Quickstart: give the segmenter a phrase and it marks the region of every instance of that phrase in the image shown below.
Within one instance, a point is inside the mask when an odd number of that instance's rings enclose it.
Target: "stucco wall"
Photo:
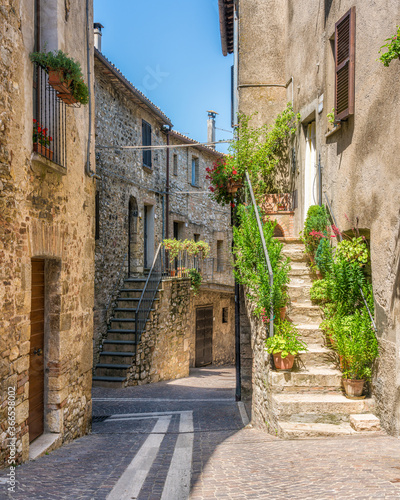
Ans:
[[[32,162],[32,96],[33,66],[28,57],[33,48],[33,2],[26,0],[2,0],[0,12],[0,35],[2,42],[0,66],[0,329],[1,427],[2,465],[7,458],[7,387],[15,386],[17,394],[16,409],[17,463],[27,459],[29,451],[28,425],[29,405],[29,353],[34,347],[30,342],[31,274],[31,257],[45,258],[47,295],[46,299],[45,358],[45,432],[60,433],[64,442],[88,432],[91,416],[91,375],[92,361],[94,250],[94,180],[85,176],[88,129],[88,106],[67,109],[67,153],[66,176]],[[85,79],[87,78],[85,28],[85,6],[76,4],[71,7],[67,22],[64,0],[59,0],[52,4],[58,18],[46,24],[45,10],[42,16],[43,27],[42,42],[49,41],[48,49],[60,48],[81,62]],[[94,148],[92,143],[91,157],[94,167]]]
[[[293,95],[294,111],[301,113],[301,123],[294,142],[296,150],[296,187],[299,196],[294,225],[295,234],[300,230],[305,217],[304,204],[304,175],[306,126],[315,119],[317,164],[320,155],[322,169],[322,189],[331,203],[338,227],[345,232],[351,229],[357,216],[360,227],[370,231],[372,274],[376,308],[376,319],[381,340],[381,353],[373,383],[373,392],[382,423],[386,430],[397,436],[400,432],[400,362],[398,354],[400,346],[399,304],[400,262],[400,239],[398,155],[399,134],[397,133],[399,112],[398,85],[400,62],[395,59],[387,69],[377,60],[379,48],[389,36],[395,34],[396,19],[400,19],[400,6],[395,0],[360,0],[318,3],[311,1],[264,2],[260,0],[240,0],[239,67],[239,83],[253,83],[246,80],[274,79],[284,83],[293,77],[293,86],[289,85],[286,91],[263,89],[244,89],[240,91],[239,109],[247,113],[258,112],[259,123],[270,123]],[[327,115],[334,105],[334,62],[332,37],[336,23],[352,6],[356,7],[355,98],[355,112],[331,137],[325,137],[328,127]]]

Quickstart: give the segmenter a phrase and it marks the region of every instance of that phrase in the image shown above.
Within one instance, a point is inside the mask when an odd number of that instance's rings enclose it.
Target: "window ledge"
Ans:
[[[31,156],[31,161],[33,166],[43,167],[51,171],[56,172],[62,175],[66,175],[67,173],[67,168],[56,163],[52,161],[38,153],[34,152],[33,152]]]
[[[145,165],[142,166],[144,171],[151,174],[153,173],[153,169],[152,168]]]
[[[337,131],[341,129],[341,123],[340,123],[330,131],[325,134],[325,138],[327,138],[331,136],[337,132]]]

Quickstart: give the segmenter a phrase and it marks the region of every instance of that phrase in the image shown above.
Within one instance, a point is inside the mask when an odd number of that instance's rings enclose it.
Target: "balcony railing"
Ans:
[[[48,83],[48,74],[39,66],[34,64],[33,91],[33,95],[34,139],[33,150],[51,161],[63,167],[67,166],[66,135],[66,105],[58,98],[57,93]]]

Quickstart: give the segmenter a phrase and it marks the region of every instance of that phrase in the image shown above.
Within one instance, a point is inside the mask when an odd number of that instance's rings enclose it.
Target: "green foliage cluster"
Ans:
[[[188,274],[191,282],[191,290],[193,291],[194,295],[197,295],[198,291],[199,291],[202,280],[202,277],[200,273],[197,269],[193,268],[192,268],[188,270]]]
[[[60,50],[52,51],[35,52],[30,54],[31,61],[39,65],[47,72],[50,70],[58,70],[62,71],[62,80],[70,83],[70,87],[73,97],[82,104],[87,104],[89,100],[89,91],[87,85],[84,83],[82,71],[80,63],[71,58],[67,54]]]
[[[321,272],[324,275],[328,273],[330,269],[332,262],[332,250],[329,239],[326,236],[320,239],[315,255],[315,261],[318,268]]]
[[[282,252],[283,244],[273,237],[275,224],[269,221],[263,224],[263,231],[274,276],[273,290],[271,290],[261,240],[253,207],[239,205],[238,210],[239,227],[233,227],[233,234],[234,243],[233,252],[236,258],[235,263],[235,275],[238,282],[248,287],[250,291],[249,298],[256,303],[255,314],[263,316],[267,320],[265,311],[269,311],[271,302],[271,291],[272,296],[274,312],[285,306],[287,300],[286,287],[289,281],[288,275],[290,268],[288,258],[283,257]]]
[[[367,247],[362,238],[358,237],[351,240],[344,240],[338,244],[336,254],[327,259],[328,263],[325,268],[325,275],[323,279],[314,282],[310,291],[311,299],[321,304],[324,312],[324,320],[320,326],[331,340],[331,344],[341,357],[343,374],[344,378],[361,379],[370,379],[374,360],[378,355],[378,344],[370,317],[363,300],[362,293],[366,299],[372,315],[374,310],[374,305],[372,285],[365,275],[365,258],[369,258]]]
[[[202,240],[196,242],[193,240],[184,239],[186,240],[168,239],[164,239],[163,244],[166,250],[168,250],[169,256],[170,261],[173,262],[176,257],[178,257],[179,253],[183,251],[187,251],[188,255],[193,256],[199,256],[202,258],[207,258],[210,252],[210,247],[208,243]]]
[[[381,46],[379,53],[382,54],[378,59],[383,63],[385,67],[388,67],[392,60],[399,58],[400,60],[400,26],[397,26],[397,34],[385,40],[387,43]],[[388,49],[386,52],[382,53],[382,49],[386,48]]]
[[[306,252],[314,256],[321,239],[328,235],[327,229],[330,223],[325,207],[317,205],[313,205],[309,207],[304,225],[304,229],[301,233],[301,238],[304,244],[305,244]]]
[[[290,354],[294,356],[298,354],[299,351],[307,351],[307,345],[298,338],[298,331],[294,324],[286,320],[277,320],[274,324],[274,336],[270,337],[265,340],[265,348],[269,354],[274,354],[281,353],[281,357],[285,358]]]
[[[330,124],[334,124],[335,122],[335,107],[334,109],[333,107],[331,112],[327,114],[328,121]]]

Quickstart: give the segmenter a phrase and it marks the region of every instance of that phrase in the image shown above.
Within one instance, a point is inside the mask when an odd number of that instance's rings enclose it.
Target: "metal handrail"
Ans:
[[[159,245],[156,253],[148,276],[135,313],[135,333],[136,341],[139,341],[150,313],[152,305],[162,277],[163,268],[162,261],[162,251],[161,253],[162,244]]]
[[[365,306],[367,310],[374,329],[375,334],[378,340],[378,332],[375,321],[373,317],[367,302],[363,291],[361,286],[359,285],[360,292]],[[334,216],[333,211],[329,202],[326,192],[324,194],[326,199],[329,211],[333,221],[336,227],[338,227]],[[343,240],[341,233],[341,231],[338,232],[339,241]]]
[[[270,315],[269,336],[272,337],[274,333],[273,326],[274,315],[273,302],[273,288],[274,280],[273,273],[265,240],[263,231],[263,227],[259,215],[258,206],[257,206],[253,190],[252,185],[248,172],[246,170],[246,178],[248,185],[256,218],[260,236],[262,244],[265,261],[269,276],[269,280],[271,296],[270,311]]]

